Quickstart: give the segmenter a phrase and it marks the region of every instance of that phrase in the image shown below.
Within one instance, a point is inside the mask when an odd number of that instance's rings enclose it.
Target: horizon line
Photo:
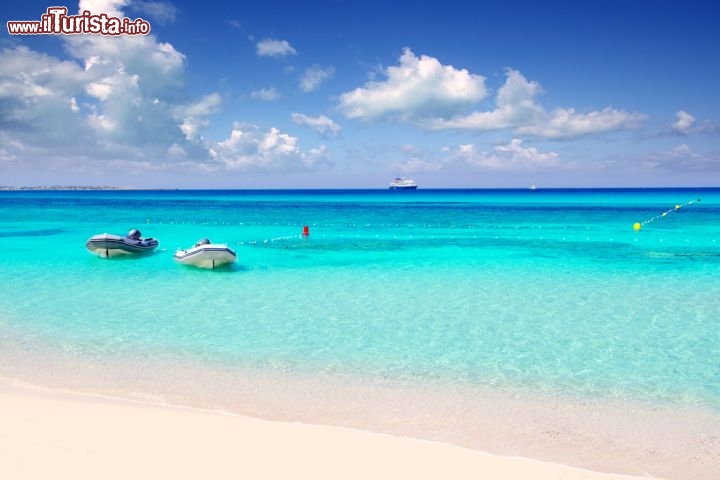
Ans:
[[[73,185],[37,185],[35,186],[0,186],[0,191],[211,191],[215,190],[220,191],[383,191],[404,192],[404,190],[393,190],[387,187],[250,187],[145,187],[111,186]],[[562,186],[552,187],[476,187],[472,186],[464,187],[426,187],[406,192],[450,190],[503,190],[538,191],[543,190],[547,191],[554,190],[660,190],[683,189],[720,189],[720,185],[716,186],[610,186],[566,187]]]

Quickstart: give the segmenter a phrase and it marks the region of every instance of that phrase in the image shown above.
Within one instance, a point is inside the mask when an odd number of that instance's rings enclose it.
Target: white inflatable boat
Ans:
[[[191,248],[184,250],[177,250],[173,256],[174,260],[181,264],[204,268],[216,268],[221,266],[230,264],[236,261],[236,253],[224,244],[212,244],[209,239],[203,238]]]

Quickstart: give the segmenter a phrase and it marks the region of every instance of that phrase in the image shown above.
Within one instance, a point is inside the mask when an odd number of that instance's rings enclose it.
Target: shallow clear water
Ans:
[[[424,191],[164,191],[0,192],[0,237],[6,254],[0,267],[0,335],[5,343],[41,356],[50,350],[86,360],[156,358],[175,359],[224,368],[308,375],[317,373],[453,385],[472,385],[589,397],[625,398],[720,407],[720,190],[676,190]],[[84,243],[92,234],[105,232],[123,234],[133,227],[161,241],[158,253],[141,258],[105,260],[85,252]],[[207,271],[176,265],[172,259],[173,250],[190,246],[202,236],[237,249],[238,263],[230,269]],[[703,199],[645,225],[638,233],[631,226],[696,198]],[[302,238],[302,225],[309,225],[310,237]]]
[[[238,191],[0,191],[0,235],[4,256],[0,271],[0,376],[53,387],[222,410],[272,419],[338,425],[449,442],[496,453],[526,456],[595,469],[684,480],[716,480],[720,446],[720,189],[636,190]],[[105,259],[90,255],[83,246],[90,236],[104,232],[122,234],[133,228],[160,240],[160,249],[149,257]],[[208,271],[174,264],[173,250],[190,246],[203,236],[236,249],[239,261],[230,268]],[[311,230],[308,239],[301,235],[304,224]],[[647,222],[637,233],[634,222]]]

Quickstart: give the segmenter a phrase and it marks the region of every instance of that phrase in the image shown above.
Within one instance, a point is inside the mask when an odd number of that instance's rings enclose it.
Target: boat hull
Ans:
[[[397,176],[391,183],[390,181],[389,189],[394,190],[415,190],[418,188],[417,184],[414,180],[401,177]]]
[[[236,261],[237,256],[235,252],[227,246],[218,244],[205,244],[185,250],[180,250],[176,251],[173,257],[175,261],[181,264],[202,268],[207,268],[212,269],[230,264]]]
[[[91,237],[86,243],[86,249],[90,252],[105,258],[110,258],[118,256],[146,254],[152,252],[158,247],[159,243],[157,240],[151,238],[138,240],[111,234],[104,233]]]

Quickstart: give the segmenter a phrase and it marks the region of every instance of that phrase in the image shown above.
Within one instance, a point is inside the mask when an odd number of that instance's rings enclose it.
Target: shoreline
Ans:
[[[77,376],[73,379],[52,368],[38,376],[37,364],[24,372],[5,370],[0,378],[0,421],[15,436],[23,429],[9,426],[3,416],[17,416],[7,403],[6,386],[30,393],[30,399],[62,398],[75,402],[122,404],[133,407],[194,412],[226,418],[244,418],[272,424],[309,426],[314,428],[358,432],[373,436],[399,438],[422,443],[438,444],[500,458],[519,458],[591,472],[605,472],[606,478],[650,478],[668,480],[714,480],[716,460],[720,457],[720,417],[717,412],[642,406],[624,402],[609,404],[557,398],[532,399],[506,392],[486,390],[468,392],[418,389],[406,383],[360,384],[337,378],[284,377],[268,372],[221,372],[217,370],[195,370],[189,365],[176,365],[177,369],[166,370],[158,363],[146,370],[139,364],[126,370],[134,379],[118,373],[117,365],[91,366],[74,361],[67,365]],[[82,426],[86,420],[79,407],[77,412],[63,412],[60,416],[72,419],[71,425]],[[43,406],[23,411],[23,415],[37,418],[37,411],[51,411],[59,407],[46,402]],[[46,427],[40,430],[34,425],[35,436],[67,429],[68,425]],[[389,476],[385,478],[464,478],[459,471],[451,477],[411,475],[405,477]],[[523,475],[502,474],[496,478],[545,478],[527,472]],[[310,478],[347,477],[337,471],[332,475],[313,474]],[[384,478],[379,470],[357,478]],[[156,438],[158,444],[176,440],[170,432],[169,438]],[[310,436],[300,443],[311,445],[318,442]],[[39,449],[36,456],[53,455],[47,450]],[[377,459],[386,469],[389,458]],[[344,439],[329,441],[340,448]],[[12,445],[0,445],[0,450],[11,451]],[[546,477],[576,480],[574,476]],[[134,443],[125,436],[117,441]],[[109,417],[117,417],[117,412],[106,412]],[[436,455],[430,451],[417,456]],[[334,453],[339,458],[348,453]]]
[[[155,478],[194,479],[200,476],[214,479],[245,478],[384,479],[491,478],[549,480],[632,480],[651,477],[596,472],[560,464],[512,456],[501,456],[444,443],[363,431],[349,428],[264,420],[230,413],[42,388],[3,378],[0,382],[0,421],[3,427],[0,437],[0,450],[8,461],[0,465],[0,477],[26,479]]]
[[[57,357],[49,364],[33,355],[34,361],[19,370],[5,365],[0,374],[0,411],[13,411],[3,400],[4,386],[28,387],[33,397],[43,397],[43,392],[83,400],[127,404],[252,419],[273,424],[306,425],[320,428],[345,430],[442,445],[503,458],[523,458],[584,471],[601,472],[625,478],[653,478],[667,480],[712,480],[716,478],[715,466],[720,455],[720,416],[717,411],[685,407],[655,406],[622,401],[612,402],[541,396],[537,397],[493,389],[449,390],[435,386],[428,388],[396,381],[364,383],[354,379],[333,376],[289,377],[268,371],[216,370],[176,361],[171,365],[146,360],[123,367],[113,362],[97,364]],[[81,415],[63,414],[81,424],[85,420]],[[529,475],[516,477],[504,475],[496,478],[545,478]],[[376,472],[363,478],[384,478]],[[43,412],[54,407],[47,405],[39,407]],[[46,428],[52,433],[64,427]],[[309,438],[301,442],[311,444],[315,441]],[[158,438],[156,442],[163,443],[168,439]]]

